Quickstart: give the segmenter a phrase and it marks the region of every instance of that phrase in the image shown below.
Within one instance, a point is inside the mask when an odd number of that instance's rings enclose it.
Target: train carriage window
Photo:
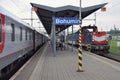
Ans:
[[[29,40],[31,40],[31,31],[29,34]]]
[[[13,23],[11,24],[12,30],[11,37],[11,41],[15,41],[15,28]]]
[[[27,40],[29,40],[29,34],[30,34],[28,29],[27,34]]]
[[[27,30],[26,28],[25,37],[27,41]]]
[[[20,41],[22,41],[22,27],[20,27]]]
[[[0,18],[0,43],[2,40],[2,22]]]

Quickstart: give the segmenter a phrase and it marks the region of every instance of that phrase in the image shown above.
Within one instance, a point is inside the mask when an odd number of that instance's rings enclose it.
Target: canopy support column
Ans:
[[[72,37],[75,37],[73,35],[73,24],[72,26]],[[72,39],[72,52],[73,50],[73,38]]]
[[[52,22],[52,42],[53,54],[55,58],[56,56],[56,28],[54,22]],[[52,21],[54,21],[54,14],[52,17]]]

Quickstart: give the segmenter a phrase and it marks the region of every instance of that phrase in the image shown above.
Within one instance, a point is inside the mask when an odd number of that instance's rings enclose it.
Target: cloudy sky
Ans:
[[[100,10],[96,12],[96,16],[97,22],[96,21],[98,28],[99,26],[99,31],[103,30],[104,31],[108,31],[115,26],[120,29],[119,26],[120,28],[120,0],[82,0],[82,7],[85,7],[99,4],[108,2],[107,6],[106,4],[107,10],[106,12],[101,12],[101,10]],[[31,8],[30,2],[39,4],[53,7],[57,7],[67,5],[71,5],[80,7],[79,6],[79,0],[0,0],[0,6],[4,7],[6,9],[12,13],[20,18],[30,18]],[[89,24],[93,25],[95,22],[92,20],[91,21],[83,20],[83,25],[82,23],[83,27],[85,25],[91,25]],[[42,26],[42,24],[37,24],[40,22],[38,21],[34,21],[35,25],[34,23],[34,26]],[[88,17],[86,19],[94,19],[95,17],[94,18],[94,13],[92,14]],[[37,18],[36,14],[34,12],[34,17]],[[29,22],[31,21],[27,21],[25,22]]]

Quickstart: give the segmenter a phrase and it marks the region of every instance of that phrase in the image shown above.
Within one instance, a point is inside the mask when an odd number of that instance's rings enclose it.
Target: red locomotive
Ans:
[[[82,28],[82,33],[81,37],[82,41],[82,46],[83,48],[91,51],[92,52],[103,54],[104,53],[108,53],[109,51],[109,47],[110,47],[108,43],[107,36],[106,32],[104,31],[98,32],[100,31],[98,31],[96,26],[85,26],[83,27]]]
[[[105,31],[101,31],[101,32],[98,31],[96,26],[86,26],[82,27],[81,31],[82,29],[81,38],[82,44],[82,48],[86,50],[91,50],[89,51],[101,54],[108,53],[109,51],[109,47],[110,47],[108,43],[107,36],[105,35],[107,35]],[[67,36],[69,40],[68,39],[70,45],[72,43],[72,39],[75,46],[78,46],[77,42],[78,43],[79,34],[78,30],[77,32],[73,34],[75,36],[72,36],[72,34],[70,34]]]

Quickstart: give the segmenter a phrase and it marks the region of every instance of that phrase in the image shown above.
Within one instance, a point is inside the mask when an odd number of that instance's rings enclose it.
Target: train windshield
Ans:
[[[2,39],[2,22],[0,18],[0,43]]]
[[[90,32],[93,32],[93,29],[86,29]]]

